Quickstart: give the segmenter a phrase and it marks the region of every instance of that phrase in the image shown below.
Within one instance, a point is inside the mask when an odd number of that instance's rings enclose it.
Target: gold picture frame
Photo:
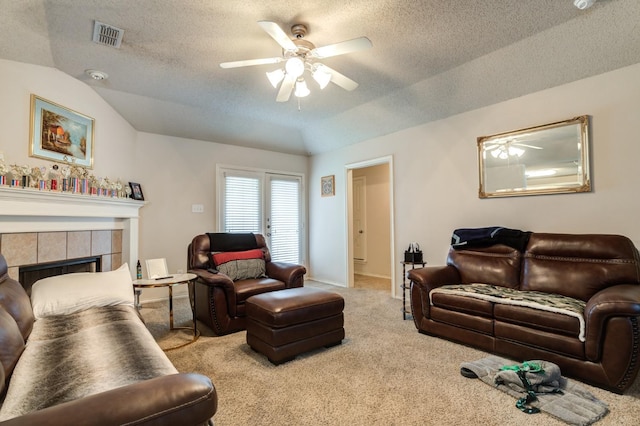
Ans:
[[[329,175],[331,176],[327,176],[321,177],[321,196],[323,197],[334,196],[335,194],[335,175]]]
[[[93,168],[94,136],[94,119],[31,93],[31,118],[29,156],[62,163],[72,163],[89,169]]]
[[[479,198],[591,192],[590,159],[589,151],[590,141],[589,131],[591,119],[587,114],[566,120],[509,132],[477,138],[479,166]]]

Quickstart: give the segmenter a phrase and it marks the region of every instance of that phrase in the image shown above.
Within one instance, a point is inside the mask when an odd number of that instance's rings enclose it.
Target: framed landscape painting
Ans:
[[[71,163],[91,169],[93,165],[94,133],[94,119],[82,114],[32,94],[31,101],[30,156],[63,163]]]

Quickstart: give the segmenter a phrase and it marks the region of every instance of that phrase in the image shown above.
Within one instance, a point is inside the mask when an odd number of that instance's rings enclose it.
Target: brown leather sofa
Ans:
[[[193,425],[209,424],[217,409],[217,393],[209,378],[202,375],[181,373],[155,377],[92,394],[78,397],[80,391],[75,388],[76,382],[67,383],[53,390],[51,399],[58,401],[51,405],[36,401],[42,408],[0,422],[0,425],[78,425],[82,424],[103,425],[127,424],[132,425],[166,425],[170,424]],[[28,340],[42,319],[35,320],[29,297],[21,284],[9,277],[6,259],[0,253],[0,395],[10,391],[12,387],[22,388],[25,384],[13,372],[25,352]],[[61,360],[61,354],[70,355],[59,350],[36,355],[36,362],[50,362],[60,368],[65,365]],[[60,326],[52,330],[58,339],[67,333],[69,327],[61,317],[54,319]],[[125,335],[118,340],[122,344],[121,353],[127,353],[136,335]],[[35,390],[29,397],[37,400],[44,397]],[[141,320],[132,306],[131,321]],[[69,372],[65,370],[60,380],[64,381]],[[33,365],[34,359],[28,359],[26,365]],[[165,357],[158,346],[158,356]],[[142,364],[151,363],[153,359],[146,359]],[[91,365],[84,365],[85,369],[91,370]]]
[[[532,233],[523,252],[502,244],[481,248],[457,250],[451,247],[446,266],[434,266],[409,271],[408,276],[411,281],[411,304],[414,321],[419,332],[452,340],[489,352],[504,355],[520,361],[538,359],[549,361],[559,365],[563,374],[617,393],[624,393],[633,383],[640,368],[640,261],[637,249],[629,238],[615,235],[587,235]],[[563,296],[583,307],[582,314],[572,316],[555,310],[553,306],[547,307],[521,302],[500,301],[500,296],[494,298],[465,294],[463,290],[473,290],[471,283],[491,284],[493,290],[504,291],[539,298],[543,305],[547,297]]]
[[[218,335],[228,334],[246,329],[245,301],[253,295],[290,288],[303,286],[306,267],[299,265],[271,261],[270,253],[262,234],[248,234],[214,233],[195,236],[188,247],[188,270],[198,276],[194,286],[196,294],[196,317],[210,328]],[[226,275],[220,272],[209,272],[216,267],[212,260],[212,252],[237,251],[249,250],[258,248],[264,253],[265,269],[265,276],[251,279],[243,279],[234,281]],[[224,239],[220,247],[212,247],[211,238]],[[247,235],[253,236],[247,240]]]

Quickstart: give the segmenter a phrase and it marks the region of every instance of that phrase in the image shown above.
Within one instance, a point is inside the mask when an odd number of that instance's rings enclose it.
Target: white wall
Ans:
[[[187,247],[195,235],[217,231],[216,202],[216,164],[301,173],[307,174],[308,158],[303,156],[290,155],[254,149],[145,133],[140,133],[137,139],[134,155],[137,159],[135,173],[139,178],[147,204],[141,209],[140,232],[140,258],[166,257],[169,270],[174,272],[180,269],[187,270]],[[205,213],[191,213],[192,204],[203,204]]]
[[[428,264],[444,264],[451,234],[455,228],[492,226],[496,225],[541,232],[594,233],[617,233],[629,236],[640,247],[640,223],[637,219],[640,208],[640,200],[638,196],[640,147],[638,132],[640,104],[640,64],[638,64],[466,113],[373,139],[332,152],[312,157],[310,173],[310,266],[315,278],[346,285],[347,257],[346,234],[345,165],[389,155],[394,157],[395,263],[400,262],[403,249],[412,241],[420,242]],[[485,199],[478,199],[477,137],[558,121],[585,114],[592,115],[592,174],[594,189],[591,193]],[[318,188],[320,176],[336,174],[336,197],[320,198]]]
[[[30,93],[34,94],[89,116],[95,119],[95,146],[93,175],[140,183],[147,203],[140,211],[139,256],[144,267],[144,258],[165,257],[171,272],[186,268],[187,245],[196,234],[216,231],[215,204],[216,181],[215,176],[216,164],[221,164],[306,174],[309,160],[306,156],[288,155],[267,151],[137,132],[91,88],[82,82],[55,69],[10,61],[0,60],[0,128],[4,129],[0,137],[0,148],[7,164],[27,164],[33,166],[51,166],[53,162],[29,157]],[[143,300],[166,296],[166,290],[144,290]],[[191,213],[191,204],[204,204],[204,214]]]
[[[120,178],[125,182],[130,177],[135,164],[132,154],[137,132],[92,89],[86,84],[55,69],[9,61],[0,59],[0,128],[4,129],[0,135],[0,149],[4,154],[6,164],[27,164],[31,166],[52,166],[53,162],[29,157],[30,95],[34,94],[95,119],[94,132],[94,166],[92,172],[95,176],[109,177],[115,179]]]

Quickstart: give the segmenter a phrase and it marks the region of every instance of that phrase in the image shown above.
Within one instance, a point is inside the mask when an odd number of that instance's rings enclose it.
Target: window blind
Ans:
[[[223,215],[223,224],[225,232],[251,232],[258,233],[262,232],[261,179],[256,177],[236,176],[225,174],[224,208]]]
[[[270,201],[271,205],[270,218],[270,230],[271,236],[270,241],[271,245],[270,247],[272,258],[275,261],[294,263],[300,263],[300,188],[301,184],[299,179],[281,179],[274,177],[270,177]]]

